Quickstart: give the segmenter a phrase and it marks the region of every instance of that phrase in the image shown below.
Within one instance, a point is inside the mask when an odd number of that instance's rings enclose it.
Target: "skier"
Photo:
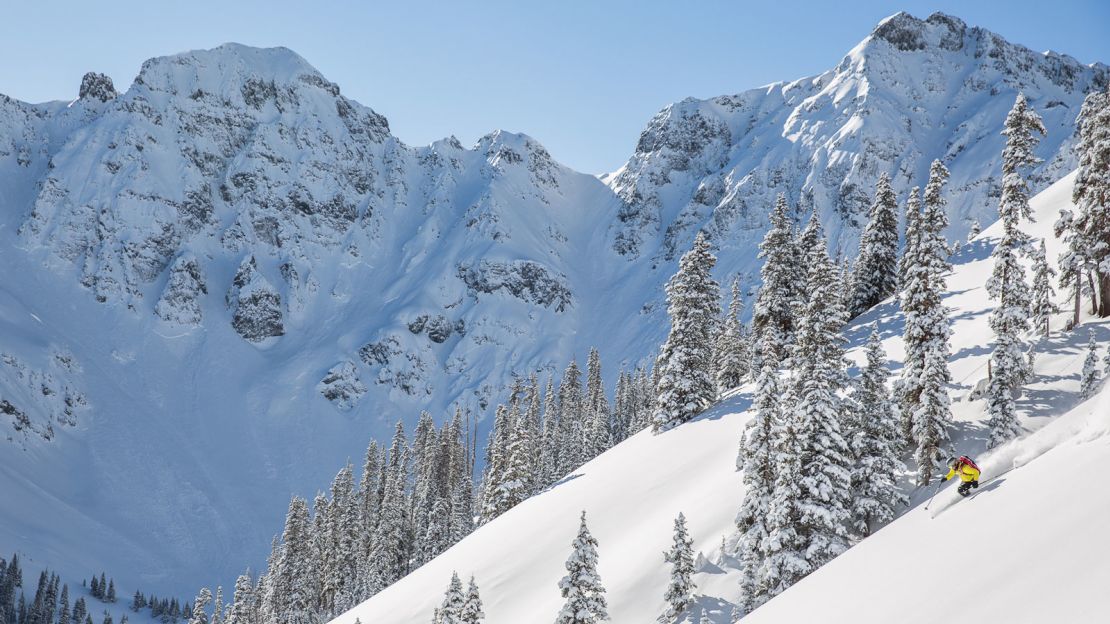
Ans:
[[[981,473],[978,467],[971,459],[966,456],[949,458],[947,464],[950,469],[946,476],[941,478],[941,483],[946,482],[954,476],[958,474],[962,482],[957,491],[962,496],[968,496],[971,488],[978,488],[979,484],[978,480]]]

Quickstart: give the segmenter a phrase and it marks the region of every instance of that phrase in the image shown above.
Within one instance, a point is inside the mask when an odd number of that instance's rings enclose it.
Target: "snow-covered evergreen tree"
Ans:
[[[893,519],[896,506],[908,500],[897,489],[897,474],[905,467],[899,456],[901,441],[894,409],[887,386],[887,380],[890,374],[887,368],[887,359],[877,332],[872,331],[866,347],[867,364],[861,373],[855,404],[859,407],[850,442],[854,465],[852,473],[852,524],[857,534],[867,537],[875,526]]]
[[[667,609],[660,618],[660,622],[669,623],[680,617],[687,607],[692,602],[695,585],[692,578],[694,571],[694,554],[692,548],[693,540],[689,535],[684,514],[680,512],[675,521],[672,546],[664,555],[664,561],[672,566],[670,580],[664,595],[664,599],[667,604]]]
[[[1025,270],[1017,258],[1027,250],[1030,239],[1020,228],[1020,219],[1031,219],[1028,186],[1022,172],[1037,162],[1033,150],[1037,142],[1034,132],[1044,134],[1044,127],[1039,116],[1028,105],[1024,96],[1020,93],[1007,118],[1002,133],[1008,138],[1003,153],[1003,184],[999,210],[1003,234],[992,255],[995,261],[993,273],[987,282],[987,291],[999,302],[990,318],[990,325],[995,334],[995,346],[991,358],[991,376],[988,392],[988,409],[990,414],[988,448],[996,446],[1016,436],[1019,432],[1013,393],[1029,377],[1021,337],[1028,330],[1031,294],[1025,278]]]
[[[979,221],[975,218],[970,226],[967,238],[968,242],[977,237],[981,232],[981,226]]]
[[[377,527],[368,561],[369,578],[365,586],[371,595],[384,588],[405,574],[407,570],[406,533],[408,503],[406,492],[409,456],[405,434],[402,424],[398,421],[386,466],[387,471]]]
[[[584,442],[587,453],[586,461],[599,455],[610,447],[612,443],[610,420],[611,416],[610,409],[604,390],[600,357],[596,348],[591,348],[587,364],[587,387],[586,402],[587,428]]]
[[[1071,225],[1072,235],[1064,239],[1070,245],[1065,255],[1071,255],[1070,261],[1061,260],[1061,266],[1086,264],[1094,274],[1098,293],[1091,293],[1097,302],[1097,312],[1100,317],[1110,316],[1110,85],[1103,91],[1094,91],[1086,97],[1077,120],[1078,140],[1075,147],[1079,165],[1073,189],[1073,202],[1077,208]]]
[[[483,519],[487,522],[507,511],[529,497],[531,493],[529,486],[532,480],[532,448],[527,421],[527,414],[521,414],[516,403],[510,405],[507,418],[512,424],[503,458],[496,468],[499,472],[492,485],[486,492],[485,506],[483,512]]]
[[[572,552],[565,565],[568,574],[559,581],[559,587],[565,602],[556,620],[556,624],[595,624],[609,619],[607,611],[607,602],[604,596],[605,590],[597,571],[598,554],[597,552],[598,542],[589,532],[586,522],[586,514],[584,510],[581,515],[580,527],[576,537],[572,544]]]
[[[942,233],[948,223],[942,189],[949,173],[940,161],[933,161],[930,171],[930,177],[924,193],[924,212],[910,221],[917,222],[917,235],[909,239],[905,255],[905,276],[901,299],[905,320],[904,336],[906,355],[898,390],[903,417],[903,433],[908,426],[918,465],[918,484],[927,484],[932,477],[935,462],[948,443],[947,427],[950,420],[950,401],[947,391],[950,376],[948,365],[950,329],[947,310],[940,298],[945,289],[945,275],[950,269],[948,262],[948,248]],[[916,193],[911,192],[911,204]]]
[[[771,226],[759,246],[760,250],[759,256],[764,262],[761,268],[761,286],[756,297],[753,313],[753,329],[756,344],[764,344],[769,335],[776,362],[784,356],[787,345],[792,342],[794,327],[794,314],[793,305],[796,286],[797,258],[795,254],[793,227],[785,195],[779,194],[770,218]]]
[[[771,504],[765,519],[767,536],[763,543],[765,552],[757,575],[759,592],[752,600],[756,606],[781,593],[813,570],[812,563],[807,559],[808,540],[799,530],[806,512],[802,504],[803,493],[799,477],[802,469],[803,449],[799,431],[801,423],[799,410],[794,409],[784,410],[782,422],[777,423],[774,434],[775,468]]]
[[[481,624],[482,620],[485,616],[479,592],[478,586],[473,575],[471,575],[466,596],[461,612],[461,622],[464,624]]]
[[[731,298],[728,312],[723,321],[716,341],[715,356],[715,367],[716,383],[719,393],[727,391],[740,385],[749,372],[750,359],[746,347],[743,326],[739,320],[743,305],[741,297],[739,277],[733,279],[731,287]]]
[[[1060,308],[1055,302],[1056,293],[1052,286],[1052,282],[1057,273],[1047,262],[1045,243],[1042,239],[1039,246],[1034,249],[1033,256],[1033,275],[1032,298],[1032,322],[1034,330],[1047,338],[1050,330],[1050,316],[1059,312]]]
[[[445,593],[444,599],[442,604],[438,611],[438,618],[435,620],[436,624],[461,624],[465,621],[462,618],[462,613],[466,599],[463,593],[462,585],[457,573],[453,572],[448,588]]]
[[[249,572],[245,572],[237,578],[231,604],[224,624],[254,624],[255,621],[252,616],[252,609],[254,602],[254,586]]]
[[[841,424],[843,420],[843,402],[838,393],[847,383],[841,332],[847,316],[841,304],[839,274],[828,255],[826,239],[819,228],[806,228],[817,232],[801,239],[805,242],[807,300],[797,333],[794,360],[796,376],[792,393],[798,437],[802,453],[799,472],[793,474],[800,488],[798,503],[804,511],[796,530],[807,544],[805,555],[813,570],[847,549],[845,526],[849,518],[850,496],[850,452]]]
[[[775,435],[782,422],[781,387],[778,370],[774,362],[774,345],[769,341],[763,347],[765,355],[762,359],[753,406],[754,415],[748,424],[742,437],[738,465],[742,470],[745,493],[737,519],[739,559],[741,563],[741,601],[745,612],[750,612],[762,603],[765,588],[761,574],[762,563],[766,556],[768,531],[767,518],[771,508],[776,476],[776,464]]]
[[[874,199],[870,209],[869,220],[860,239],[859,250],[852,279],[850,317],[857,316],[895,293],[898,285],[898,250],[899,240],[897,210],[897,201],[887,173],[883,172],[878,180]]]
[[[693,248],[681,258],[678,271],[667,284],[666,288],[671,329],[657,361],[661,374],[656,388],[657,403],[652,425],[657,432],[665,430],[689,420],[709,406],[716,397],[712,356],[713,333],[719,313],[719,286],[709,273],[717,261],[710,251],[710,244],[700,232],[694,242]]]
[[[559,433],[556,474],[561,478],[586,462],[586,454],[583,444],[585,437],[584,417],[586,401],[581,384],[581,370],[573,358],[565,371],[558,391],[559,417],[558,415]]]
[[[202,588],[197,595],[190,615],[189,624],[208,624],[208,618],[206,610],[208,605],[212,599],[211,591],[207,588]]]
[[[1100,373],[1098,369],[1098,364],[1097,345],[1092,335],[1088,347],[1081,376],[1081,385],[1080,392],[1081,398],[1086,399],[1090,398],[1096,390],[1100,379]]]

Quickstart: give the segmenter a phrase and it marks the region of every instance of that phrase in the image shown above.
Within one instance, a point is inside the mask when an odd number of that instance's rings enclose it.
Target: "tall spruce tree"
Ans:
[[[899,240],[897,210],[897,200],[891,185],[889,175],[884,171],[877,182],[875,196],[870,210],[869,219],[860,240],[858,254],[852,281],[850,316],[856,317],[896,292],[898,281],[898,250]]]
[[[850,506],[850,453],[843,429],[844,407],[839,391],[847,385],[844,354],[840,332],[847,318],[841,303],[839,275],[828,254],[826,239],[818,226],[816,235],[806,236],[807,300],[800,323],[795,348],[795,387],[793,392],[801,453],[800,471],[794,475],[800,487],[799,504],[804,511],[797,529],[807,544],[805,555],[813,570],[847,549],[846,525]]]
[[[741,605],[748,614],[765,600],[766,589],[762,575],[762,563],[767,557],[767,541],[769,534],[767,518],[772,506],[777,467],[776,460],[775,435],[782,422],[781,387],[778,370],[774,360],[774,346],[770,343],[763,345],[765,355],[762,359],[753,406],[755,415],[749,422],[742,438],[738,464],[742,470],[745,493],[737,519],[739,560],[741,564]]]
[[[1033,252],[1032,318],[1034,330],[1046,338],[1049,336],[1051,316],[1061,310],[1055,302],[1056,293],[1052,286],[1052,282],[1057,273],[1047,262],[1045,243],[1042,238],[1039,246]]]
[[[897,475],[905,467],[899,456],[901,445],[897,419],[887,386],[887,380],[890,374],[887,368],[887,359],[877,332],[872,331],[866,347],[866,365],[861,373],[857,399],[858,413],[850,442],[854,466],[852,474],[852,524],[858,535],[868,536],[877,524],[893,520],[897,505],[906,503],[908,499],[897,490]]]
[[[740,316],[743,306],[741,296],[739,278],[737,277],[732,280],[730,304],[716,341],[715,358],[715,373],[718,392],[722,393],[740,385],[748,373],[750,359],[746,347],[743,326],[740,321]]]
[[[441,606],[438,611],[437,624],[463,624],[462,611],[466,600],[463,591],[461,582],[458,576],[457,572],[453,572],[448,588],[445,593],[444,599]]]
[[[597,572],[598,553],[597,552],[598,542],[589,532],[586,522],[586,514],[583,510],[577,536],[572,544],[572,552],[565,565],[568,574],[559,581],[559,587],[565,602],[556,620],[556,624],[594,624],[609,620],[607,603],[604,595],[605,589]]]
[[[950,269],[948,262],[948,247],[942,233],[948,222],[942,190],[949,173],[939,160],[931,164],[929,181],[924,192],[924,212],[916,218],[918,232],[911,248],[906,248],[906,277],[900,301],[905,320],[904,338],[906,355],[898,390],[903,417],[903,433],[909,428],[909,441],[913,443],[918,467],[918,484],[927,484],[932,478],[935,468],[934,464],[948,443],[947,427],[950,420],[950,401],[947,391],[950,376],[948,365],[950,328],[948,314],[941,297],[946,287],[945,275]]]
[[[573,358],[565,370],[558,392],[559,416],[558,415],[559,433],[557,456],[558,460],[556,473],[560,478],[584,464],[586,455],[583,443],[585,438],[584,415],[586,402],[581,383],[581,370]]]
[[[1092,293],[1097,303],[1097,314],[1101,317],[1110,316],[1110,85],[1103,91],[1093,91],[1085,99],[1076,123],[1079,137],[1075,147],[1079,163],[1078,171],[1073,188],[1073,202],[1077,208],[1072,225],[1073,236],[1065,239],[1069,245],[1068,251],[1075,258],[1070,262],[1061,261],[1061,266],[1083,264],[1094,274],[1098,293]]]
[[[1017,419],[1014,392],[1028,376],[1021,335],[1028,331],[1031,293],[1025,279],[1025,270],[1017,258],[1027,250],[1031,238],[1021,230],[1020,222],[1023,218],[1031,220],[1028,186],[1022,172],[1038,161],[1032,152],[1037,142],[1034,133],[1045,133],[1041,119],[1028,105],[1023,94],[1019,94],[1006,120],[1002,134],[1008,138],[1003,154],[1003,184],[999,210],[1003,234],[992,255],[995,261],[993,273],[987,282],[987,290],[998,302],[990,318],[990,325],[995,334],[995,346],[991,358],[991,377],[988,389],[989,428],[988,448],[996,446],[1016,436],[1020,431]]]
[[[657,360],[660,374],[657,390],[657,403],[652,425],[656,431],[663,431],[688,421],[709,406],[716,397],[712,357],[712,337],[719,311],[719,286],[710,273],[717,259],[710,253],[710,244],[700,232],[694,242],[693,248],[681,258],[678,272],[671,278],[666,287],[671,330]]]
[[[660,618],[661,622],[670,623],[680,616],[692,602],[695,587],[692,577],[694,570],[694,554],[692,548],[693,540],[689,535],[684,514],[680,512],[674,523],[673,542],[671,547],[664,555],[664,561],[672,565],[671,576],[664,597],[668,607]]]
[[[473,575],[471,575],[466,596],[461,612],[461,621],[465,624],[481,624],[485,615],[483,611],[482,601],[479,594],[478,586]]]
[[[784,194],[779,194],[770,218],[771,226],[759,246],[760,252],[758,257],[764,260],[761,270],[761,284],[753,310],[753,330],[758,344],[763,344],[770,338],[775,360],[784,358],[786,348],[792,341],[795,321],[793,303],[795,297],[797,261],[793,237],[793,224],[789,214],[790,210]]]
[[[195,598],[193,607],[190,615],[189,624],[208,624],[208,618],[206,610],[208,605],[212,599],[211,591],[207,588],[202,588]]]

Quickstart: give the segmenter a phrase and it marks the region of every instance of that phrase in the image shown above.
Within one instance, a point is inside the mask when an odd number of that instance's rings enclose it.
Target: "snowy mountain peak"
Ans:
[[[117,92],[110,77],[104,74],[92,72],[88,72],[83,76],[79,91],[79,99],[94,99],[102,102],[106,102],[118,96]]]
[[[301,82],[316,84],[324,79],[321,74],[298,54],[284,47],[258,48],[235,43],[226,43],[218,47],[205,50],[195,50],[172,55],[153,58],[143,64],[135,83],[146,86],[149,90],[190,95],[198,89],[205,92],[233,96],[248,82],[271,82],[277,85],[292,85]],[[339,93],[338,86],[324,80],[322,85],[336,97]]]
[[[1024,92],[1047,125],[1048,135],[1037,151],[1043,162],[1033,176],[1033,188],[1040,190],[1072,168],[1073,122],[1086,92],[1110,79],[1110,68],[1102,64],[1084,65],[1066,55],[1038,53],[948,15],[936,13],[923,20],[902,12],[884,20],[831,70],[815,76],[704,100],[686,99],[662,109],[646,126],[628,163],[605,180],[624,202],[614,233],[613,248],[626,257],[670,261],[701,232],[737,254],[722,254],[721,272],[756,275],[754,249],[766,228],[768,211],[778,193],[784,193],[802,216],[816,209],[828,231],[832,251],[842,257],[852,256],[879,173],[889,174],[899,195],[924,181],[930,161],[940,158],[955,175],[948,187],[949,237],[963,237],[972,221],[992,222],[1000,181],[1001,125],[1018,92]]]
[[[937,11],[923,20],[904,12],[900,12],[881,21],[872,32],[871,37],[882,40],[902,51],[923,50],[931,46],[954,51],[962,49],[968,25],[958,18]]]

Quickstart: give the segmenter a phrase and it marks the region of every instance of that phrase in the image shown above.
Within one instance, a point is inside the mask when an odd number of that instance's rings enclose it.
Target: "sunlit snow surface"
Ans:
[[[1110,611],[1110,595],[1103,590],[1110,581],[1110,534],[1101,527],[1110,511],[1110,493],[1098,481],[1110,468],[1110,391],[1082,404],[1078,399],[1079,376],[1089,335],[1110,344],[1110,323],[1088,322],[1071,335],[1059,332],[1067,314],[1053,318],[1053,337],[1039,344],[1035,378],[1017,404],[1030,435],[986,453],[986,403],[965,398],[985,372],[991,336],[987,323],[992,305],[982,287],[991,269],[989,254],[999,228],[995,224],[957,255],[945,302],[952,310],[953,435],[959,451],[975,456],[984,470],[984,485],[971,500],[959,501],[953,485],[938,494],[929,511],[923,508],[931,489],[912,490],[913,502],[904,515],[751,615],[751,622],[938,622],[957,617],[986,622],[1094,622]],[[433,561],[335,621],[398,623],[429,621],[453,571],[477,577],[490,623],[551,621],[562,605],[557,586],[583,508],[599,545],[599,573],[606,587],[613,623],[650,623],[665,609],[662,598],[669,573],[661,554],[669,547],[674,516],[685,513],[695,544],[706,559],[696,577],[699,608],[706,608],[713,623],[724,623],[739,597],[736,561],[720,553],[721,539],[732,537],[734,517],[743,494],[740,474],[734,470],[737,446],[750,400],[746,387],[692,422],[659,436],[644,432],[595,459],[551,489],[494,520]],[[898,307],[889,301],[853,323],[847,333],[856,346],[878,324],[895,371],[903,354]],[[1032,200],[1037,223],[1026,227],[1035,237],[1046,237],[1050,259],[1061,249],[1050,230],[1060,208],[1069,204],[1073,173]],[[861,363],[863,351],[855,346],[849,356]]]

